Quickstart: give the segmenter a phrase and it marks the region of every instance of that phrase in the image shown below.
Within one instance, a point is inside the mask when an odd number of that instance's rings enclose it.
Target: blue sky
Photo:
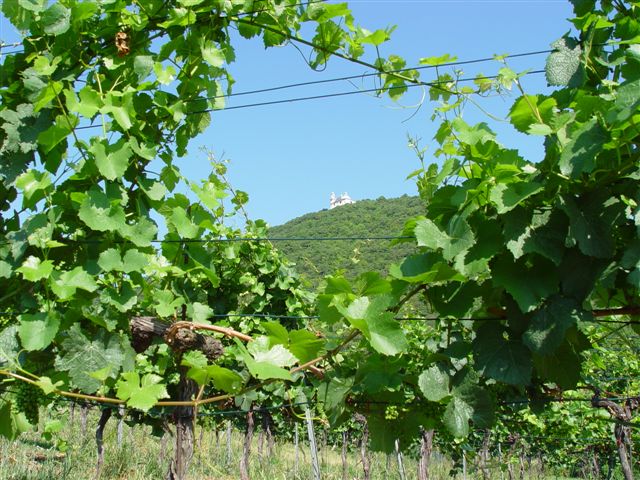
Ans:
[[[422,92],[415,89],[398,103],[364,94],[262,107],[215,112],[209,129],[190,145],[188,156],[178,160],[182,172],[194,180],[208,175],[208,161],[201,147],[212,150],[219,159],[229,159],[229,177],[234,187],[247,192],[251,198],[247,209],[251,218],[262,218],[273,226],[301,215],[328,207],[330,192],[348,192],[355,200],[418,193],[413,182],[404,178],[420,165],[407,145],[407,135],[421,138],[424,146],[430,147],[435,126],[430,119],[433,106],[427,102],[416,112],[411,106],[419,102]],[[405,58],[408,66],[418,65],[418,58],[450,54],[464,60],[542,50],[570,29],[571,4],[566,0],[355,0],[349,3],[358,24],[370,30],[398,25],[390,41],[381,47],[381,55],[397,54]],[[265,50],[260,39],[246,40],[238,38],[236,44],[236,62],[228,66],[236,81],[233,92],[238,92],[294,83],[367,73],[365,68],[334,57],[322,72],[312,72],[299,51],[290,46]],[[348,91],[375,86],[367,82],[342,82],[227,99],[228,106]],[[533,160],[539,159],[542,151],[539,143],[516,133],[506,125],[490,119],[471,107],[464,115],[468,122],[485,121],[501,134],[501,141]],[[509,66],[518,71],[544,69],[545,54],[509,61]],[[515,97],[491,99],[482,105],[495,116],[503,117]],[[465,75],[495,74],[501,65],[494,61],[465,67]],[[530,75],[522,80],[527,93],[546,91],[545,75]],[[0,40],[15,41],[15,35],[6,20],[1,19]],[[435,72],[426,71],[421,75],[424,82],[434,78]],[[376,54],[370,50],[363,59],[373,63]]]
[[[407,145],[407,134],[421,138],[425,146],[431,145],[434,127],[430,119],[433,105],[427,103],[409,120],[415,109],[406,107],[417,103],[422,93],[417,89],[397,104],[386,98],[375,98],[366,94],[271,106],[216,112],[209,131],[197,139],[183,167],[189,176],[197,176],[206,160],[198,150],[197,145],[212,149],[218,156],[230,159],[230,178],[234,186],[250,193],[249,214],[276,225],[303,214],[328,207],[330,193],[347,191],[355,200],[417,193],[414,181],[404,179],[420,165]],[[405,58],[409,66],[417,65],[419,58],[449,53],[463,60],[547,49],[551,43],[570,29],[571,4],[564,0],[532,1],[502,1],[356,0],[349,3],[358,24],[371,30],[398,25],[390,41],[381,47],[382,55],[397,54]],[[237,81],[234,92],[298,82],[365,73],[367,69],[333,57],[324,72],[313,72],[306,65],[300,53],[291,46],[265,50],[259,41],[240,40],[236,46],[237,61],[229,68]],[[372,84],[341,82],[251,96],[229,98],[228,106],[352,90],[358,87],[370,88]],[[469,121],[486,121],[504,134],[502,141],[534,159],[541,154],[541,145],[469,109]],[[545,54],[509,63],[515,70],[544,69]],[[524,88],[532,94],[547,89],[543,74],[523,78]],[[487,110],[503,118],[514,97],[488,101]],[[470,74],[493,74],[502,66],[495,61],[464,70]],[[434,71],[421,74],[424,81],[433,78]],[[375,58],[373,51],[364,58],[372,62]]]

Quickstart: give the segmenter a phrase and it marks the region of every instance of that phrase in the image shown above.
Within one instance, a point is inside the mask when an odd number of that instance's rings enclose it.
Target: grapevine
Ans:
[[[231,400],[249,413],[256,402],[315,401],[334,428],[348,420],[359,402],[378,401],[384,406],[357,417],[375,448],[388,451],[427,430],[437,430],[447,445],[496,425],[503,404],[525,394],[532,403],[548,392],[570,392],[585,388],[597,395],[594,352],[609,334],[633,347],[630,333],[640,299],[640,128],[639,6],[637,2],[574,0],[576,34],[554,41],[546,66],[547,81],[557,89],[546,96],[526,91],[523,73],[516,72],[499,56],[497,76],[477,78],[475,87],[461,86],[461,73],[440,73],[437,82],[426,83],[397,56],[366,62],[367,46],[377,47],[389,39],[390,29],[371,32],[357,26],[346,4],[300,3],[292,0],[255,2],[200,0],[99,1],[65,2],[3,2],[3,13],[23,34],[23,51],[3,58],[0,86],[0,319],[0,375],[14,379],[16,411],[38,424],[37,400],[43,392],[140,410],[140,421],[158,426],[153,408],[175,407],[176,438],[192,438],[196,407]],[[312,49],[311,67],[322,67],[331,57],[365,66],[380,75],[380,92],[399,99],[408,85],[423,85],[435,104],[433,119],[441,121],[432,158],[414,141],[422,168],[414,173],[424,205],[423,215],[408,220],[400,238],[415,250],[384,277],[368,271],[352,281],[339,273],[326,278],[319,292],[310,292],[281,253],[268,241],[268,226],[245,217],[246,194],[229,187],[225,165],[210,156],[210,173],[198,183],[182,177],[179,166],[192,140],[204,131],[234,83],[227,67],[235,60],[231,28],[247,39],[260,36],[266,48],[294,42]],[[507,90],[517,95],[508,117],[514,130],[544,139],[544,157],[535,163],[504,144],[486,123],[468,124],[462,117],[481,95],[502,94]],[[132,321],[142,317],[157,319],[161,333],[137,343],[131,333]],[[184,478],[189,451],[171,466],[170,478]],[[603,313],[624,323],[612,333],[601,326]],[[178,348],[177,336],[191,332],[196,339],[186,348]],[[396,318],[415,314],[429,321],[407,325]],[[13,419],[4,434],[13,439],[22,427]],[[226,219],[245,216],[243,228],[231,228]],[[206,342],[219,346],[212,356],[202,350]],[[424,58],[423,63],[438,66],[445,58]],[[2,412],[13,397],[3,390]],[[314,27],[313,41],[300,37]]]

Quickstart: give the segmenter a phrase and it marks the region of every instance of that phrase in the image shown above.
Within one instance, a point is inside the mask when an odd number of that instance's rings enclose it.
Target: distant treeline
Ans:
[[[400,236],[406,220],[422,213],[424,208],[419,197],[405,195],[399,198],[389,199],[382,197],[376,200],[362,200],[352,204],[308,214],[292,220],[280,226],[272,227],[268,236],[281,238],[360,237]],[[389,264],[400,262],[403,257],[415,250],[415,244],[407,243],[392,245],[390,240],[347,240],[313,241],[278,241],[275,246],[284,252],[289,259],[297,264],[296,270],[316,286],[324,276],[343,270],[348,278],[353,278],[365,271],[376,271],[386,275]]]

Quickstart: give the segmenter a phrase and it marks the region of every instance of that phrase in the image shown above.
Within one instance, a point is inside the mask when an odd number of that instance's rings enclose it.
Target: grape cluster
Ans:
[[[14,404],[15,410],[19,413],[23,413],[30,424],[35,425],[39,424],[39,407],[44,399],[43,391],[35,385],[21,381],[16,384],[14,391]]]
[[[393,420],[397,419],[399,415],[398,408],[396,405],[388,405],[385,410],[385,419],[388,420]]]
[[[10,324],[12,319],[11,318],[10,316],[6,315],[0,315],[0,330],[2,330]]]

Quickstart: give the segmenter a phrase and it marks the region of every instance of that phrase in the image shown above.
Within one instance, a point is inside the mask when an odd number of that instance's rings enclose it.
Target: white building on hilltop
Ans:
[[[333,191],[330,196],[330,205],[329,209],[332,209],[342,205],[351,204],[355,203],[355,201],[351,199],[351,197],[345,192],[341,195],[336,197],[335,193]]]

